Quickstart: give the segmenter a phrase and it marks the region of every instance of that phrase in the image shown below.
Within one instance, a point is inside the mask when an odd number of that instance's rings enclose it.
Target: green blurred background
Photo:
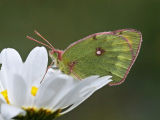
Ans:
[[[39,39],[32,33],[36,29],[43,35],[57,48],[61,49],[65,49],[69,44],[90,34],[98,32],[109,31],[126,28],[133,28],[142,32],[143,38],[142,48],[139,55],[126,80],[122,85],[114,87],[105,86],[73,111],[57,119],[58,120],[152,120],[158,120],[160,111],[160,95],[159,93],[160,89],[159,85],[160,81],[159,75],[160,71],[160,33],[160,0],[0,0],[0,50],[7,47],[11,47],[16,49],[22,54],[24,61],[31,49],[39,44],[27,40],[24,36],[29,35]]]

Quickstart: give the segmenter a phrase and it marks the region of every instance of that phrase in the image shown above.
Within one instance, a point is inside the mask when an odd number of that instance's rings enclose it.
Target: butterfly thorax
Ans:
[[[63,59],[62,61],[62,57],[63,51],[57,50],[58,52],[49,51],[49,54],[54,63],[54,66],[58,67],[60,70],[66,74],[69,74],[70,70],[69,70],[67,66],[66,68],[66,64],[65,66]]]

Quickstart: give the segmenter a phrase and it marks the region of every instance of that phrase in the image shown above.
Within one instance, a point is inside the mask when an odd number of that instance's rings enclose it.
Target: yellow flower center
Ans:
[[[36,86],[32,86],[31,93],[33,96],[36,96],[38,89]]]
[[[2,95],[8,104],[10,104],[10,102],[8,98],[8,94],[7,90],[5,90],[1,92]]]
[[[55,118],[59,117],[61,114],[61,109],[59,109],[55,111],[49,109],[41,108],[37,109],[39,108],[30,107],[28,108],[22,108],[26,111],[26,115],[25,116],[21,115],[19,115],[13,118],[13,119],[18,120],[32,120],[30,119],[37,120],[53,120]]]

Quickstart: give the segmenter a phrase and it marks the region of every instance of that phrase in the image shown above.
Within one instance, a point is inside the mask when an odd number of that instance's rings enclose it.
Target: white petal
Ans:
[[[6,72],[1,70],[0,71],[0,91],[3,91],[7,89],[7,79]]]
[[[17,51],[11,48],[6,48],[8,49],[3,49],[0,55],[1,55],[0,60],[0,61],[2,64],[2,68],[0,69],[5,70],[6,70],[7,74],[9,72],[15,73],[16,71],[16,73],[21,72],[21,68],[23,63],[21,57]]]
[[[75,83],[74,79],[71,77],[63,74],[59,71],[54,70],[50,69],[47,74],[46,77],[42,83],[38,91],[36,98],[36,103],[35,101],[36,106],[40,107],[44,107],[53,108],[59,101],[61,99],[65,96],[67,92],[71,89],[72,85],[73,84]]]
[[[0,115],[0,120],[5,120],[1,114]]]
[[[23,73],[24,77],[26,80],[29,86],[33,85],[35,83],[33,82],[37,82],[35,84],[40,82],[42,79],[46,71],[48,62],[48,55],[47,50],[43,47],[37,47],[32,50],[27,58],[25,63],[24,63],[25,65]]]
[[[64,114],[70,111],[76,107],[89,97],[97,90],[104,86],[113,80],[109,79],[112,77],[110,76],[100,77],[100,78],[97,76],[92,76],[90,77],[89,77],[85,79],[80,81],[79,84],[76,85],[65,97],[61,100],[56,108],[58,109],[63,108],[65,108],[71,105],[73,105],[61,114]]]
[[[1,86],[3,90],[8,88],[7,85],[10,84],[11,80],[10,82],[11,79],[13,74],[20,74],[22,70],[22,64],[23,66],[22,60],[19,54],[16,50],[9,48],[2,50],[1,54],[0,55],[2,57],[0,57],[2,65],[0,73],[1,77],[1,85],[3,86]]]
[[[24,78],[23,80],[22,76],[18,75],[15,74],[12,78],[11,82],[8,84],[8,90],[7,88],[8,92],[8,96],[11,103],[15,105],[20,106],[24,105],[26,102],[28,98],[29,100],[29,96],[27,96],[28,94],[27,95],[28,90],[27,87],[27,83],[25,83]]]
[[[0,106],[2,103],[6,103],[6,102],[3,96],[0,94]]]
[[[1,114],[4,118],[8,120],[18,115],[25,115],[25,111],[19,108],[6,104],[2,104],[1,107]]]

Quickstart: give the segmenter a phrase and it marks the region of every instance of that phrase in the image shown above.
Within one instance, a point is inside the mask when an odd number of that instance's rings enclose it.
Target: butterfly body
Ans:
[[[54,50],[50,52],[51,59],[52,58],[55,62],[56,66],[63,72],[72,76],[79,79],[82,79],[92,75],[98,75],[102,76],[111,75],[113,81],[109,84],[112,85],[118,85],[122,83],[125,79],[128,74],[130,69],[134,62],[138,54],[141,45],[142,39],[141,33],[136,31],[137,30],[129,29],[122,29],[124,30],[119,30],[111,32],[107,32],[95,33],[72,44],[66,49],[63,51],[58,50],[56,51]]]

